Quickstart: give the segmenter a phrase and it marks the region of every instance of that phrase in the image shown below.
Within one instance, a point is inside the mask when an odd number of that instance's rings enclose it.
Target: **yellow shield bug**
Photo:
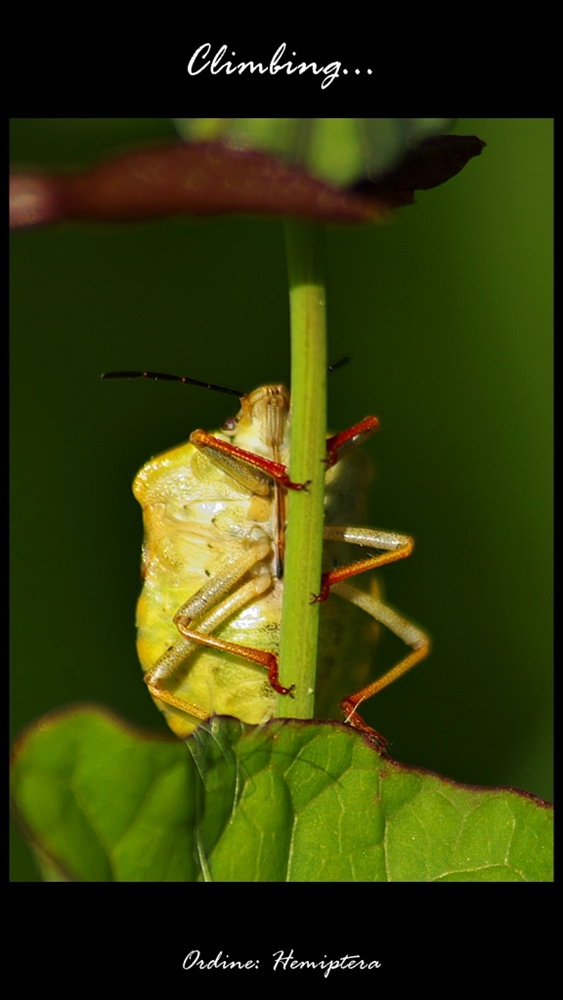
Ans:
[[[189,441],[150,460],[138,473],[132,489],[144,516],[143,587],[137,608],[138,652],[151,695],[176,734],[184,739],[203,721],[216,714],[230,715],[252,724],[262,724],[275,714],[276,692],[290,696],[292,692],[279,683],[277,662],[282,602],[287,490],[306,490],[307,484],[292,483],[288,476],[290,396],[284,385],[266,385],[246,394],[196,380],[159,372],[111,372],[102,377],[164,379],[199,385],[240,396],[240,411],[213,434],[196,429]],[[367,417],[350,429],[327,438],[323,574],[316,600],[323,602],[318,653],[319,694],[316,711],[319,716],[330,714],[322,689],[339,678],[344,690],[362,684],[358,692],[340,699],[347,722],[371,732],[358,714],[357,707],[428,655],[429,641],[424,633],[378,599],[376,592],[365,592],[346,582],[352,577],[409,555],[414,544],[409,536],[360,526],[366,489],[371,477],[371,463],[356,447],[379,427],[376,417]],[[361,628],[347,620],[348,609],[358,608],[389,629],[412,648],[408,655],[376,681],[366,684],[367,657],[358,656]],[[350,561],[350,546],[361,546],[378,551],[360,560]]]

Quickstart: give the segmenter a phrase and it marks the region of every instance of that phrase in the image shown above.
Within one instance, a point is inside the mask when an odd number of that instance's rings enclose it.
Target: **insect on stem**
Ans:
[[[311,483],[289,479],[291,406],[289,392],[282,384],[272,384],[242,396],[240,412],[213,434],[197,429],[184,444],[150,460],[135,477],[134,492],[144,514],[143,589],[137,608],[138,650],[149,691],[174,732],[184,739],[211,715],[230,715],[250,724],[262,724],[276,713],[298,717],[299,682],[278,674],[282,617],[289,575],[285,529],[291,521],[290,500],[301,491],[309,502]],[[307,602],[324,605],[319,648],[314,650],[321,680],[314,707],[322,714],[333,715],[338,697],[347,722],[370,734],[374,733],[357,712],[360,705],[429,655],[429,639],[419,628],[379,600],[376,589],[370,592],[349,584],[352,578],[409,556],[414,543],[408,535],[361,526],[364,491],[371,477],[369,462],[356,453],[357,446],[378,429],[378,419],[370,415],[348,429],[324,439],[326,482],[324,497],[324,561],[307,592]],[[346,608],[358,608],[399,637],[409,649],[406,656],[374,682],[369,680],[355,619],[346,614]],[[178,381],[236,395],[238,391],[186,377],[158,373],[121,371],[104,374],[105,379],[147,378]],[[351,545],[373,550],[352,562],[347,551]],[[353,635],[358,649],[357,665],[347,640]],[[357,691],[343,698],[335,693],[349,691],[352,683]],[[375,733],[378,748],[383,751],[386,741]],[[278,709],[276,695],[285,700],[282,712]]]

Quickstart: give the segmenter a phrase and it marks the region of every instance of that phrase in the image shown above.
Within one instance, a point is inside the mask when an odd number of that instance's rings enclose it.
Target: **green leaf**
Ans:
[[[17,817],[39,858],[45,877],[50,880],[117,881],[546,881],[552,880],[552,810],[542,801],[510,789],[473,789],[397,763],[377,754],[366,738],[342,724],[275,720],[263,727],[246,727],[234,719],[217,718],[183,744],[126,727],[113,716],[93,708],[79,708],[47,717],[23,733],[16,747],[13,769],[13,795]]]

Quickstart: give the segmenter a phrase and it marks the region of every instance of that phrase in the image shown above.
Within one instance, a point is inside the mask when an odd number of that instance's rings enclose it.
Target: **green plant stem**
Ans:
[[[326,437],[326,296],[324,282],[324,231],[320,227],[295,223],[286,223],[286,242],[289,279],[291,342],[291,453],[289,470],[292,481],[302,483],[310,480],[308,491],[288,491],[288,518],[284,578],[284,591],[280,648],[280,679],[285,686],[296,685],[292,697],[279,695],[277,713],[279,717],[313,718],[319,605],[311,603],[311,597],[319,592],[321,575]]]

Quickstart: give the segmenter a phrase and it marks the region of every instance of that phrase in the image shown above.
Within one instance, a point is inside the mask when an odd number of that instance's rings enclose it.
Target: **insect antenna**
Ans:
[[[216,391],[235,396],[240,398],[246,394],[239,390],[199,380],[186,376],[181,376],[159,372],[141,371],[126,371],[121,371],[105,373],[100,377],[103,379],[135,379],[142,378],[152,380],[175,381],[204,388],[209,390]]]

